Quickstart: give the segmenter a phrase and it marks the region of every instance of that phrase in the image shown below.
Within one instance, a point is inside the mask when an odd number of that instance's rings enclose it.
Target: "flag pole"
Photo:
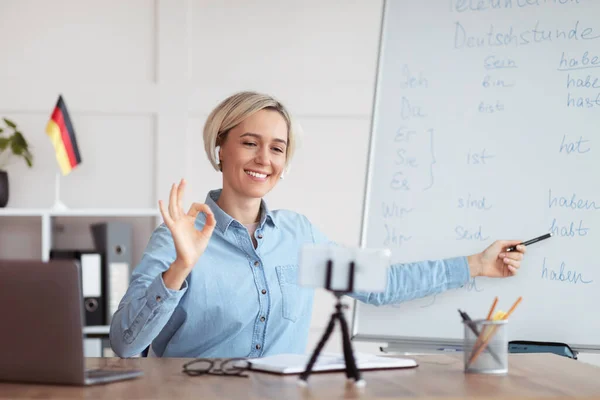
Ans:
[[[61,176],[60,172],[56,172],[55,179],[55,201],[53,206],[53,210],[56,211],[63,211],[67,210],[67,208],[65,204],[60,200],[60,176]]]

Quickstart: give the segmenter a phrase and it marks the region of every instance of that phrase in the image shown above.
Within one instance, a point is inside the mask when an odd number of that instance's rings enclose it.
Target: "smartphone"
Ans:
[[[343,292],[354,292],[358,291],[371,292],[385,292],[387,285],[388,271],[391,264],[391,251],[387,249],[349,247],[330,244],[324,245],[305,245],[300,252],[298,284],[302,286],[314,287]]]

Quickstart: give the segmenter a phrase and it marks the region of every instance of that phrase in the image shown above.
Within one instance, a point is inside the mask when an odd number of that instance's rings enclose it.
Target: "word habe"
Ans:
[[[600,56],[594,55],[590,55],[588,51],[585,51],[582,56],[577,58],[571,57],[567,57],[563,51],[560,58],[558,70],[562,71],[583,69],[600,67]]]

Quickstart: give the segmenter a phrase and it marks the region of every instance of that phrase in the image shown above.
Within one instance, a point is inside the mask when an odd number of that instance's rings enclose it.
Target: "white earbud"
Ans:
[[[219,154],[220,148],[220,146],[216,146],[215,151],[215,158],[217,165],[220,164]]]
[[[285,175],[285,172],[282,172],[280,176],[280,179],[283,180]]]

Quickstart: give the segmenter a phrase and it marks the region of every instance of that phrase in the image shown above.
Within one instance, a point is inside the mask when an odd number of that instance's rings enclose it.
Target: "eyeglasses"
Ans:
[[[245,377],[249,376],[243,372],[250,369],[250,362],[243,358],[219,359],[200,358],[190,361],[183,365],[183,372],[190,376],[215,375],[222,376]]]

